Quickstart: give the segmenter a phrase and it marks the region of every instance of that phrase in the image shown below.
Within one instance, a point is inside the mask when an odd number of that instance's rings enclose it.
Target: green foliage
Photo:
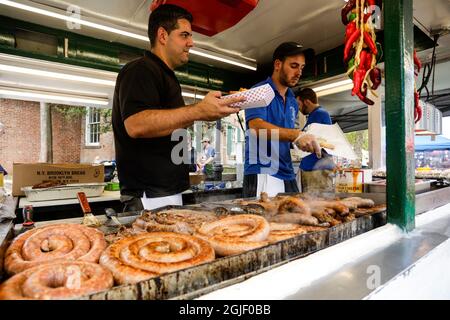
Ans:
[[[50,104],[51,109],[58,112],[59,113],[64,117],[64,119],[69,121],[75,119],[77,119],[83,116],[86,116],[88,111],[87,108],[83,107],[72,106],[55,104]]]
[[[104,134],[112,131],[112,109],[102,109],[104,108],[100,109],[101,119],[100,130],[102,134]]]
[[[365,131],[356,131],[348,133],[345,134],[350,144],[356,148],[360,148],[366,150],[370,149],[369,148],[369,141],[368,130],[363,130]]]
[[[71,120],[78,119],[81,117],[86,117],[88,114],[88,108],[84,107],[72,106],[56,104],[50,104],[51,108],[59,113],[63,116],[65,120],[69,121]],[[101,120],[100,127],[100,133],[104,134],[112,131],[112,109],[99,108]]]

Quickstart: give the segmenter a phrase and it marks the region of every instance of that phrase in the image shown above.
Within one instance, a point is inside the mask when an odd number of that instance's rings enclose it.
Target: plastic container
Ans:
[[[110,191],[119,191],[120,189],[120,184],[116,182],[110,182],[106,185],[105,190]]]
[[[335,183],[335,189],[337,193],[364,193],[364,186],[372,181],[372,169],[344,169],[346,170],[340,171],[336,174]]]
[[[41,189],[32,189],[32,186],[24,187],[20,189],[26,194],[27,200],[32,202],[35,201],[61,200],[64,199],[76,199],[79,192],[84,192],[87,197],[95,197],[99,196],[103,193],[106,183],[87,183],[83,184],[71,184],[67,185]]]

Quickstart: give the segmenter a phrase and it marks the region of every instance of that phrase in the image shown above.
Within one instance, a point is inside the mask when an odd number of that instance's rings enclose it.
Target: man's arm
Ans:
[[[271,140],[271,129],[279,129],[279,140],[282,141],[292,142],[296,145],[302,150],[308,152],[315,153],[320,159],[321,155],[321,149],[317,141],[314,136],[309,134],[305,133],[298,129],[288,129],[279,127],[269,123],[259,118],[256,118],[249,121],[249,125],[250,129],[256,130],[258,135],[260,129],[267,129],[268,139]]]
[[[214,160],[214,157],[209,157],[206,161],[204,165],[206,165],[210,163]]]
[[[282,128],[265,121],[259,118],[256,118],[249,121],[249,127],[250,129],[254,129],[259,135],[259,130],[263,129],[267,129],[268,139],[271,140],[271,130],[275,129],[279,130],[279,140],[281,141],[285,141],[292,142],[301,134],[301,130],[297,129],[292,129]]]
[[[210,92],[202,101],[197,104],[170,110],[144,110],[127,118],[124,123],[128,135],[132,138],[152,138],[168,136],[175,130],[191,126],[196,121],[213,121],[237,112],[240,110],[229,106],[235,103],[245,101],[245,98],[239,98],[220,100],[221,92]]]
[[[209,155],[209,156],[205,163],[205,166],[210,163],[215,159],[215,149],[210,146],[209,147],[207,154]]]
[[[167,136],[177,129],[188,127],[193,124],[200,115],[195,105],[188,106],[170,110],[146,110],[131,116],[125,120],[125,127],[129,136],[132,138],[153,138]]]

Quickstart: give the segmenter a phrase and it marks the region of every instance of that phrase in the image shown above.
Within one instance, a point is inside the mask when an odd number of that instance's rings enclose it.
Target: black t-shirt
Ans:
[[[122,195],[128,195],[142,198],[144,190],[148,198],[170,196],[189,189],[189,180],[188,165],[175,165],[171,159],[172,148],[180,142],[171,140],[171,136],[147,139],[133,139],[127,134],[124,123],[127,118],[142,111],[152,109],[171,109],[184,106],[180,85],[174,73],[164,62],[151,52],[146,52],[144,57],[131,62],[124,66],[117,78],[114,97],[112,119],[115,142],[117,168]]]

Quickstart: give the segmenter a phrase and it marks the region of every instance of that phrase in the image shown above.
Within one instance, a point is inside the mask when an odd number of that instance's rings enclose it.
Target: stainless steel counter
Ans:
[[[363,299],[370,298],[398,279],[404,280],[411,271],[421,262],[428,258],[431,253],[448,244],[450,235],[450,204],[441,207],[418,216],[416,222],[417,227],[412,233],[406,234],[395,226],[387,225],[311,255],[305,258],[299,259],[238,284],[203,296],[201,299],[235,300],[244,299]],[[390,290],[395,294],[389,298],[399,299],[419,297],[426,299],[435,294],[429,293],[399,290],[399,294],[395,295],[396,290]],[[419,288],[429,289],[433,284],[419,278],[413,279]],[[450,291],[437,288],[437,298],[450,299]],[[444,257],[440,270],[446,271],[449,261]],[[440,277],[444,281],[442,272]],[[441,284],[435,283],[435,287]]]

